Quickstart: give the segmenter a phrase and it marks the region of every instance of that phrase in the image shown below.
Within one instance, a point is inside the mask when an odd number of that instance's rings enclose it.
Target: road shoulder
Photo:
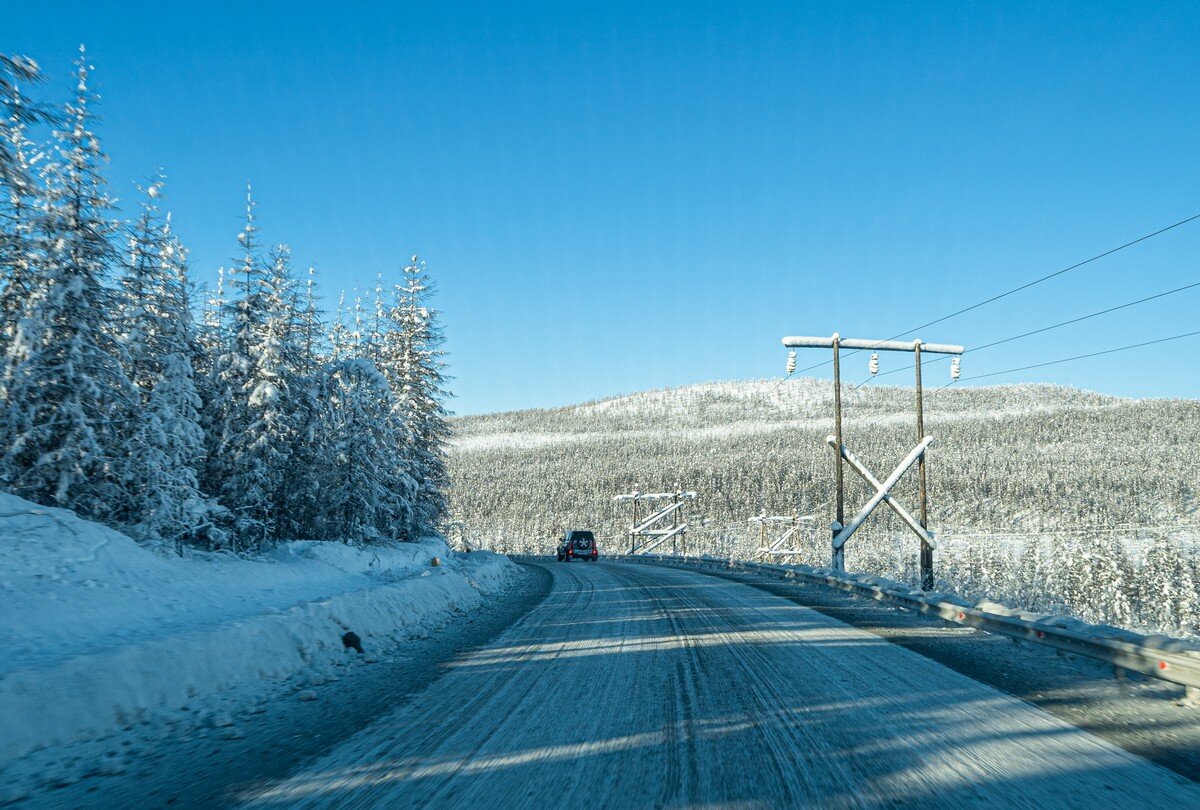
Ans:
[[[1065,721],[1126,750],[1200,783],[1200,708],[1179,704],[1181,689],[1175,685],[1134,675],[1118,681],[1111,665],[960,626],[813,584],[785,581],[759,574],[705,569],[704,573],[750,585],[817,611],[917,653],[969,677],[1031,703]]]
[[[397,707],[441,676],[444,663],[493,639],[544,599],[550,588],[551,576],[538,566],[522,565],[522,573],[504,593],[489,597],[480,609],[454,614],[429,633],[390,646],[363,660],[348,652],[348,664],[335,680],[301,689],[290,688],[256,704],[235,707],[216,713],[179,734],[167,732],[159,739],[140,738],[135,727],[113,741],[108,754],[85,779],[32,795],[23,807],[121,806],[126,808],[176,806],[225,807],[231,795],[263,781],[279,778]]]

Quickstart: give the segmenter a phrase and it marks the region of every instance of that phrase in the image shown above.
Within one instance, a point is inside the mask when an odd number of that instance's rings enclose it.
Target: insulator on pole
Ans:
[[[961,371],[960,357],[953,357],[951,363],[950,372],[951,380],[956,381],[959,379]]]
[[[875,375],[878,374],[879,368],[879,364],[878,353],[872,353],[869,360],[869,370],[871,375]]]
[[[789,375],[796,371],[797,363],[797,352],[793,349],[788,354],[786,370]]]

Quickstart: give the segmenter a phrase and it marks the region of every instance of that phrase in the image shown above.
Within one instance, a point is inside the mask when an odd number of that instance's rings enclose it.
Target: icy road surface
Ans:
[[[547,599],[487,647],[450,662],[444,675],[403,705],[284,780],[241,796],[259,806],[632,807],[744,804],[759,806],[1015,806],[1019,807],[1200,806],[1200,787],[1013,698],[895,645],[759,589],[701,574],[625,563],[549,563],[555,582]]]

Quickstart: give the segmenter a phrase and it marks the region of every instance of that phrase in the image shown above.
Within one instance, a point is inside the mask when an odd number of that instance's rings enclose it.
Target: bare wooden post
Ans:
[[[675,493],[672,498],[672,503],[675,504],[679,503],[679,491],[680,487],[678,483],[677,483],[674,490]],[[673,528],[678,526],[679,522],[679,513],[676,509],[672,514],[672,524]],[[678,552],[678,546],[675,537],[672,537],[672,553],[674,554]],[[686,546],[684,550],[686,554]]]
[[[840,377],[840,337],[836,332],[832,339],[834,389],[835,437],[838,445],[836,455],[836,496],[835,521],[832,527],[832,536],[836,537],[842,529],[844,518],[844,473],[841,449],[843,442],[842,411]],[[832,553],[832,566],[835,571],[845,571],[844,547],[834,546]]]
[[[636,496],[636,488],[634,496],[631,500],[632,508],[632,512],[629,537],[630,541],[630,555],[634,555],[636,548],[636,537],[632,529],[638,525],[638,500]]]
[[[923,395],[921,342],[918,338],[914,343],[915,388],[917,427],[917,439],[920,443],[925,437],[923,414]],[[933,549],[925,539],[920,540],[920,577],[922,590],[931,591],[934,585],[933,564]],[[926,479],[926,463],[925,454],[922,454],[918,462],[919,521],[922,528],[928,529],[928,505]]]
[[[766,562],[767,558],[766,545],[767,547],[766,536],[766,521],[760,521],[760,541],[759,545],[760,553],[760,562]],[[765,517],[765,512],[763,514]]]

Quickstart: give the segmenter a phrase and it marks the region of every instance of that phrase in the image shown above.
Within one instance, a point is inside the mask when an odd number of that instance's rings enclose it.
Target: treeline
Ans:
[[[314,274],[298,278],[287,246],[262,249],[249,189],[235,265],[222,273],[197,315],[185,250],[163,208],[163,178],[148,183],[135,221],[122,223],[114,201],[107,195],[88,67],[81,48],[73,98],[61,111],[35,103],[21,92],[41,78],[32,60],[0,56],[0,321],[0,487],[37,503],[65,507],[151,543],[241,550],[292,538],[364,542],[413,539],[435,531],[444,514],[446,421],[442,338],[424,263],[414,256],[387,294],[380,281],[369,317],[359,304],[352,325],[344,324],[342,310],[330,325],[317,306]],[[49,143],[39,144],[33,134],[49,129]]]

